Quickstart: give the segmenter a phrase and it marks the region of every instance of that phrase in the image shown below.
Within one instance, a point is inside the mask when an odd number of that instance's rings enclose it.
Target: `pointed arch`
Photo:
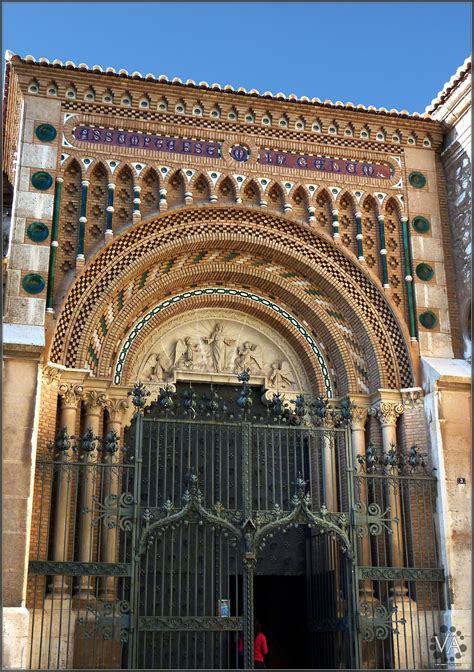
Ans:
[[[114,201],[114,207],[113,228],[114,232],[118,229],[132,222],[133,212],[133,200],[134,196],[133,189],[134,182],[133,173],[129,165],[125,164],[118,171],[116,179],[116,185]]]
[[[158,174],[153,167],[149,167],[145,171],[141,179],[141,190],[140,194],[141,206],[141,211],[142,217],[147,217],[155,213],[159,212],[159,193],[160,183]]]
[[[240,195],[242,200],[242,205],[255,206],[260,206],[261,196],[261,190],[259,185],[255,180],[251,179],[246,181],[240,191]]]
[[[168,208],[172,208],[183,207],[185,204],[185,197],[186,185],[182,170],[178,169],[167,177],[167,198]]]
[[[205,204],[210,202],[210,198],[212,185],[209,178],[206,174],[201,173],[193,178],[193,203],[198,204]]]
[[[405,273],[402,263],[403,238],[401,220],[401,213],[399,204],[396,199],[392,196],[386,201],[384,209],[385,237],[385,244],[387,251],[387,265],[389,282],[392,292],[392,299],[397,307],[402,311],[406,303],[406,291],[404,279]]]
[[[342,191],[336,200],[336,206],[339,211],[338,222],[339,220],[339,229],[342,243],[357,256],[356,227],[355,215],[356,209],[355,202],[352,194],[348,191]]]
[[[89,178],[90,183],[89,190],[86,231],[85,232],[85,255],[86,259],[90,257],[91,252],[103,238],[106,225],[107,192],[108,176],[107,170],[103,163],[100,161],[93,164]]]
[[[291,195],[292,211],[293,216],[298,219],[306,222],[308,219],[308,214],[309,200],[308,193],[302,185],[300,185],[294,189]]]
[[[217,185],[217,189],[218,201],[221,204],[230,203],[234,204],[236,200],[236,195],[237,191],[234,183],[230,176],[222,176]]]
[[[268,207],[273,210],[279,213],[284,213],[285,209],[284,207],[286,202],[285,193],[281,185],[278,182],[274,181],[267,187],[267,195]]]
[[[58,85],[56,81],[52,80],[47,84],[46,89],[46,94],[49,96],[57,96],[58,94]]]
[[[333,201],[328,191],[324,188],[317,191],[314,199],[316,208],[316,224],[317,228],[332,236],[332,217]]]
[[[56,262],[55,295],[57,295],[57,290],[64,276],[75,268],[75,261],[78,245],[82,171],[79,163],[75,158],[71,158],[65,163],[62,174],[63,180],[62,193],[59,217],[58,245]]]
[[[86,90],[84,94],[84,99],[85,101],[89,101],[91,102],[96,100],[96,92],[93,86],[91,84]]]
[[[380,255],[380,240],[378,224],[378,218],[379,210],[377,201],[372,194],[367,194],[363,200],[361,205],[362,223],[362,229],[365,261],[367,265],[376,275],[380,280],[382,277],[382,271]]]

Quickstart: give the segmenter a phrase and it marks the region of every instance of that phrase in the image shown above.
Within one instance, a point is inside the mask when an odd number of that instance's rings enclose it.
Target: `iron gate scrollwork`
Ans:
[[[433,529],[414,521],[423,506],[425,519],[432,526],[435,480],[414,447],[405,461],[395,454],[379,455],[371,445],[354,466],[349,437],[350,405],[343,402],[337,409],[320,397],[309,404],[300,396],[290,402],[278,394],[266,405],[253,398],[247,372],[239,374],[239,388],[201,384],[160,387],[156,403],[146,407],[150,392],[139,382],[130,394],[136,413],[123,447],[116,436],[96,437],[86,430],[82,438],[71,437],[61,429],[48,457],[37,460],[36,498],[39,508],[38,549],[30,562],[28,592],[31,621],[30,668],[222,669],[240,667],[253,668],[253,625],[258,602],[255,588],[262,576],[281,572],[281,565],[270,556],[287,547],[287,574],[302,576],[306,606],[305,634],[310,668],[398,667],[413,660],[417,666],[430,662],[427,641],[442,607],[443,573],[439,566]],[[429,537],[430,549],[425,559],[415,548],[409,530]],[[400,538],[404,550],[402,562],[394,561],[393,534]],[[88,557],[83,554],[85,530],[88,535]],[[57,539],[64,540],[59,553]]]

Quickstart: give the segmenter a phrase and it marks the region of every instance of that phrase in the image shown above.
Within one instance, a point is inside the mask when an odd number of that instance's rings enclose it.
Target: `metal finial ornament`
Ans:
[[[376,449],[374,444],[371,441],[367,446],[365,455],[357,455],[357,459],[360,465],[364,467],[366,472],[370,474],[375,472],[378,461],[378,457],[376,454]]]
[[[383,464],[390,469],[399,468],[401,467],[401,464],[399,455],[397,445],[392,443],[387,451],[383,454]]]
[[[158,404],[163,410],[168,411],[172,410],[174,403],[174,389],[171,385],[167,385],[160,389],[158,400]]]
[[[294,413],[297,418],[301,421],[304,419],[307,413],[306,403],[303,395],[298,395],[294,402]]]
[[[346,426],[350,423],[352,419],[354,403],[347,397],[341,400],[340,405],[339,424],[342,426]]]
[[[194,390],[190,387],[185,390],[181,403],[186,415],[190,415],[194,418],[197,414],[196,409],[196,401],[197,395],[192,391]]]
[[[237,404],[245,413],[251,408],[253,403],[252,398],[252,393],[250,385],[248,384],[250,379],[250,374],[248,370],[244,370],[238,374],[238,379],[242,384],[240,391],[240,395],[237,400]]]
[[[93,431],[90,427],[84,434],[81,439],[81,446],[82,450],[86,453],[91,453],[98,448],[99,438]]]
[[[284,409],[284,401],[282,395],[279,393],[274,393],[270,404],[270,408],[272,413],[274,417],[279,418],[283,415]]]
[[[119,451],[119,434],[114,430],[112,430],[107,433],[103,446],[103,450],[105,453],[114,454]]]
[[[65,426],[60,428],[58,432],[55,440],[48,442],[48,448],[51,452],[55,450],[58,455],[62,454],[65,455],[71,447],[75,450],[75,446],[72,445],[72,440],[74,437],[69,435]]]
[[[327,409],[329,402],[328,400],[320,395],[314,401],[311,406],[312,413],[317,423],[318,424],[322,424],[326,416]]]
[[[127,395],[132,396],[132,401],[133,405],[138,413],[142,413],[146,402],[146,397],[150,396],[150,392],[143,383],[139,382],[135,383],[132,389]]]

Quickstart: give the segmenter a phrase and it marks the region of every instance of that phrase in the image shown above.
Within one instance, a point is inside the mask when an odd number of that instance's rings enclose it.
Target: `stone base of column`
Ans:
[[[417,604],[408,596],[406,587],[397,587],[391,591],[390,606],[392,610],[392,634],[394,658],[393,663],[393,669],[427,669],[427,660],[420,660],[426,657],[423,651],[423,645],[426,649],[426,631],[421,632],[418,626],[419,622]]]
[[[3,629],[3,669],[26,669],[29,665],[29,625],[30,615],[28,609],[21,607],[4,607],[2,611]]]
[[[375,638],[371,641],[362,641],[360,647],[361,667],[364,669],[383,669],[383,643]],[[364,585],[359,591],[359,604],[368,604],[374,613],[379,605],[380,603],[378,599],[374,597],[374,589],[368,585]]]
[[[104,234],[104,240],[105,244],[107,244],[113,239],[114,235],[112,230],[108,229],[107,229]]]
[[[77,615],[74,610],[69,597],[62,597],[62,599],[52,599],[47,597],[43,605],[43,615],[38,607],[35,611],[32,632],[32,669],[42,668],[73,669],[74,635]]]

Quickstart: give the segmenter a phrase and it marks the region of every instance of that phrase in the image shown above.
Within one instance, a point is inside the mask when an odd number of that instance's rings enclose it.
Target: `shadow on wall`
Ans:
[[[471,362],[471,261],[472,257],[471,226],[471,160],[463,147],[457,141],[450,149],[450,155],[454,157],[445,168],[448,198],[448,209],[451,229],[453,237],[453,250],[456,273],[456,288],[458,297],[464,352],[464,358]]]

